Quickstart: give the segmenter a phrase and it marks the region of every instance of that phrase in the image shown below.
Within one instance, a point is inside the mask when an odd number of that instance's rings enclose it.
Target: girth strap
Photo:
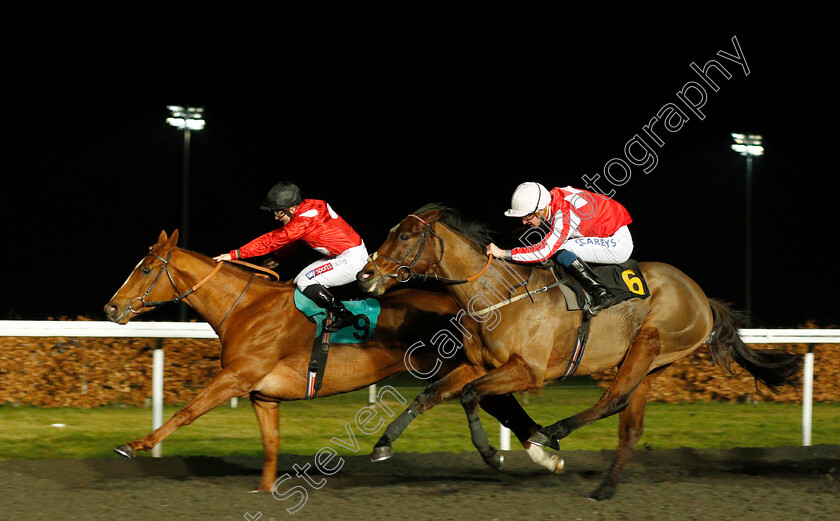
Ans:
[[[587,343],[590,329],[591,315],[586,311],[582,311],[582,320],[578,332],[576,342],[569,365],[563,376],[559,380],[563,380],[573,375],[578,368],[583,357],[585,348]]]
[[[325,326],[321,335],[316,337],[313,344],[307,376],[307,382],[305,399],[315,399],[320,389],[324,373],[330,346],[330,332],[325,328],[332,320],[332,315],[329,311],[324,322]]]

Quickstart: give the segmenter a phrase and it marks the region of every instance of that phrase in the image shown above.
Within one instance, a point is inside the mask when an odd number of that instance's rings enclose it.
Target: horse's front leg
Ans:
[[[503,459],[496,448],[491,446],[481,423],[478,411],[481,401],[490,395],[505,395],[515,392],[530,390],[537,387],[537,379],[533,370],[525,360],[517,354],[512,354],[506,363],[464,386],[461,395],[461,403],[466,413],[473,443],[480,453],[487,464],[500,470]]]
[[[456,368],[440,380],[428,386],[415,399],[409,407],[388,425],[383,435],[377,442],[371,455],[371,461],[382,461],[392,457],[392,444],[404,431],[414,418],[440,403],[456,397],[460,394],[462,387],[468,382],[473,380],[480,375],[482,370],[472,365],[462,364]]]
[[[532,443],[560,450],[559,441],[578,429],[584,426],[621,411],[628,405],[635,390],[648,373],[655,358],[659,355],[661,348],[659,333],[658,329],[651,327],[644,327],[631,346],[614,379],[609,387],[595,405],[588,409],[577,414],[559,421],[538,431],[528,440]]]
[[[147,451],[160,443],[173,432],[183,425],[188,425],[203,414],[230,399],[248,393],[256,380],[246,378],[230,366],[217,373],[215,377],[211,379],[207,386],[159,428],[141,438],[114,448],[115,452],[130,459],[134,457],[137,451]]]
[[[276,477],[276,473],[279,445],[279,413],[278,409],[279,403],[260,400],[251,392],[251,399],[258,421],[260,429],[264,452],[264,461],[261,481],[258,491],[270,492]]]

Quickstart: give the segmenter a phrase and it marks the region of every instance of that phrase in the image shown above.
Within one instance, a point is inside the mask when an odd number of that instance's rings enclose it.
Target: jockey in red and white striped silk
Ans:
[[[632,220],[626,208],[616,201],[596,193],[570,187],[554,188],[549,192],[541,183],[527,182],[518,186],[513,195],[510,209],[505,214],[510,217],[522,218],[522,223],[536,228],[544,224],[551,230],[536,244],[503,250],[491,243],[487,249],[487,254],[514,262],[527,263],[544,262],[553,258],[578,279],[592,300],[589,309],[592,316],[615,302],[615,297],[601,282],[586,262],[605,264],[621,263],[629,259],[633,249],[633,242],[628,226]]]

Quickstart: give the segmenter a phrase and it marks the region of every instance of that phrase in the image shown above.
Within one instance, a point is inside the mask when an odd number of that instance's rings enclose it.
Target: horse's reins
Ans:
[[[472,318],[483,316],[490,312],[528,297],[533,301],[533,296],[547,291],[562,284],[562,283],[557,277],[553,270],[551,271],[555,278],[555,282],[532,291],[528,291],[527,286],[525,287],[526,293],[514,297],[510,297],[505,301],[492,305],[488,307],[472,313],[467,313],[466,315]]]
[[[133,297],[129,302],[129,310],[135,314],[139,314],[143,308],[155,307],[161,305],[171,303],[178,303],[182,300],[196,291],[211,279],[221,268],[223,263],[218,262],[212,271],[203,279],[197,283],[188,290],[182,293],[178,288],[169,269],[170,258],[172,254],[172,250],[170,250],[165,259],[151,252],[146,255],[151,256],[156,258],[162,262],[161,268],[149,287],[141,297]],[[169,300],[146,302],[146,298],[151,292],[163,273],[166,272],[167,276],[176,292],[176,296]],[[217,326],[218,329],[224,323],[241,300],[253,281],[255,274],[253,274],[244,289],[228,312],[222,320]],[[278,281],[279,277],[274,271],[239,260],[230,260],[229,262],[246,266],[273,276]],[[135,310],[133,306],[133,300],[139,300],[142,305],[140,310]]]
[[[462,284],[472,282],[479,279],[486,271],[492,262],[493,257],[488,255],[487,263],[482,270],[475,275],[466,279],[450,279],[437,274],[444,255],[444,241],[432,228],[433,223],[428,222],[415,214],[410,214],[409,217],[414,217],[426,227],[421,234],[401,259],[392,258],[375,252],[368,257],[368,261],[373,265],[381,278],[393,278],[401,282],[407,282],[413,279],[426,280],[432,279],[447,284]],[[419,259],[427,243],[429,235],[437,238],[441,246],[441,252],[433,273],[429,274],[415,273],[412,269]],[[395,263],[398,267],[393,274],[386,274],[382,272],[376,261],[379,257]],[[406,265],[406,260],[416,248],[417,251],[412,261]]]

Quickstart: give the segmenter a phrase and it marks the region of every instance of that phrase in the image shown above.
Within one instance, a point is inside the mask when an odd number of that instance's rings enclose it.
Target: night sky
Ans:
[[[0,317],[31,319],[82,315],[103,321],[102,308],[161,231],[180,228],[183,134],[165,123],[169,104],[205,107],[206,129],[191,135],[188,248],[213,256],[228,251],[273,228],[271,215],[257,209],[269,187],[281,179],[296,182],[307,197],[325,199],[359,232],[372,252],[401,218],[427,202],[443,202],[494,228],[499,246],[513,247],[516,221],[504,217],[513,189],[523,181],[584,188],[583,176],[601,175],[598,185],[627,207],[634,220],[635,259],[672,263],[697,281],[707,294],[744,308],[745,159],[730,149],[730,132],[763,134],[767,154],[755,160],[753,184],[753,326],[794,327],[813,319],[821,328],[838,324],[835,195],[838,185],[831,150],[837,135],[836,30],[826,13],[797,2],[800,12],[738,9],[624,7],[620,9],[570,7],[566,2],[539,8],[523,2],[429,3],[270,3],[271,7],[182,6],[176,11],[136,7],[110,11],[88,7],[7,7],[4,22],[5,126],[3,191],[3,278]],[[603,168],[615,157],[628,161],[624,146],[637,135],[656,153],[656,166],[609,170],[617,184],[607,183]],[[659,145],[643,129],[667,107],[679,107],[687,117],[673,132],[658,124]],[[711,71],[717,93],[691,69],[717,60],[731,76]],[[286,260],[280,272],[290,279],[312,258],[305,252]],[[705,105],[693,112],[677,93],[699,100],[691,82],[704,89]],[[717,53],[735,55],[734,36],[749,70]],[[158,310],[147,318],[169,320],[173,311]]]

